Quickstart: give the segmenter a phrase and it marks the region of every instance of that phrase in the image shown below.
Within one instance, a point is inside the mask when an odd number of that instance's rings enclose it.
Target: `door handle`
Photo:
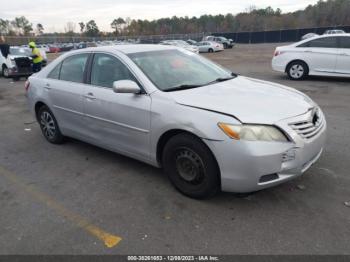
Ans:
[[[44,87],[46,90],[50,90],[51,88],[49,83],[46,83]]]
[[[92,100],[96,100],[96,97],[92,94],[94,93],[89,92],[89,93],[83,96],[86,98]]]

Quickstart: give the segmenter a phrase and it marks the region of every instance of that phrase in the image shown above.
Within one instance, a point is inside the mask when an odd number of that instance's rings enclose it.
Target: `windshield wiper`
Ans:
[[[204,85],[196,85],[184,84],[182,85],[181,85],[169,88],[165,90],[162,91],[167,92],[174,91],[183,90],[190,89],[200,87]]]
[[[226,81],[236,78],[238,76],[234,73],[231,73],[231,76],[227,77],[221,77],[207,83],[203,84],[191,85],[193,84],[185,84],[169,88],[165,90],[162,91],[166,92],[170,92],[173,91],[184,90],[194,88],[196,88],[209,85],[214,83]]]
[[[227,81],[235,78],[236,76],[237,75],[233,75],[229,77],[221,77],[209,82],[204,85],[207,85],[214,84],[214,83]]]

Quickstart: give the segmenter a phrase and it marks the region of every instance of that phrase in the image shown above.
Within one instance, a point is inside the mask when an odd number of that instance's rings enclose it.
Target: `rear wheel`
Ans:
[[[307,66],[305,62],[301,61],[294,61],[288,65],[287,70],[288,77],[293,80],[301,80],[307,77],[309,72],[308,66]]]
[[[225,49],[229,48],[228,47],[227,43],[225,43],[223,44],[224,48]]]
[[[208,51],[209,53],[213,53],[215,51],[211,48],[209,48]]]
[[[51,143],[55,144],[59,144],[63,143],[64,139],[63,135],[61,133],[59,127],[55,118],[53,114],[50,109],[46,106],[45,105],[41,107],[40,108],[37,115],[38,121],[40,125],[41,130],[45,138]]]
[[[193,198],[207,198],[216,194],[220,189],[220,172],[216,161],[213,155],[207,146],[198,138],[189,134],[180,134],[171,138],[166,144],[163,152],[162,161],[164,169],[173,185],[182,193]]]

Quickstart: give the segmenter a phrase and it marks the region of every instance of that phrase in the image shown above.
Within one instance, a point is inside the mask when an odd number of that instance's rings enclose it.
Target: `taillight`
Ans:
[[[25,86],[25,91],[28,92],[30,86],[30,82],[27,80],[25,83],[24,88]]]

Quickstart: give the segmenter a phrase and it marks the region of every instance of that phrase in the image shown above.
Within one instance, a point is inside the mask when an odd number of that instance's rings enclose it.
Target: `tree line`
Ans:
[[[68,22],[64,28],[65,33],[60,33],[61,35],[110,36],[114,35],[137,36],[137,35],[178,34],[209,32],[231,32],[254,31],[262,31],[314,27],[345,25],[350,25],[350,0],[320,0],[314,5],[309,5],[303,10],[283,14],[280,8],[275,9],[268,7],[263,9],[252,6],[248,8],[243,12],[234,15],[230,13],[223,15],[203,15],[199,17],[180,17],[174,16],[170,18],[164,18],[153,20],[147,20],[124,18],[120,17],[113,20],[110,25],[113,32],[101,32],[96,22],[93,20],[78,23],[79,29],[78,33],[76,29],[76,24],[72,22]],[[34,33],[39,35],[52,35],[52,33],[45,34],[43,25],[40,23],[35,26],[24,17],[17,17],[12,21],[0,19],[0,34],[11,35],[29,35]]]

